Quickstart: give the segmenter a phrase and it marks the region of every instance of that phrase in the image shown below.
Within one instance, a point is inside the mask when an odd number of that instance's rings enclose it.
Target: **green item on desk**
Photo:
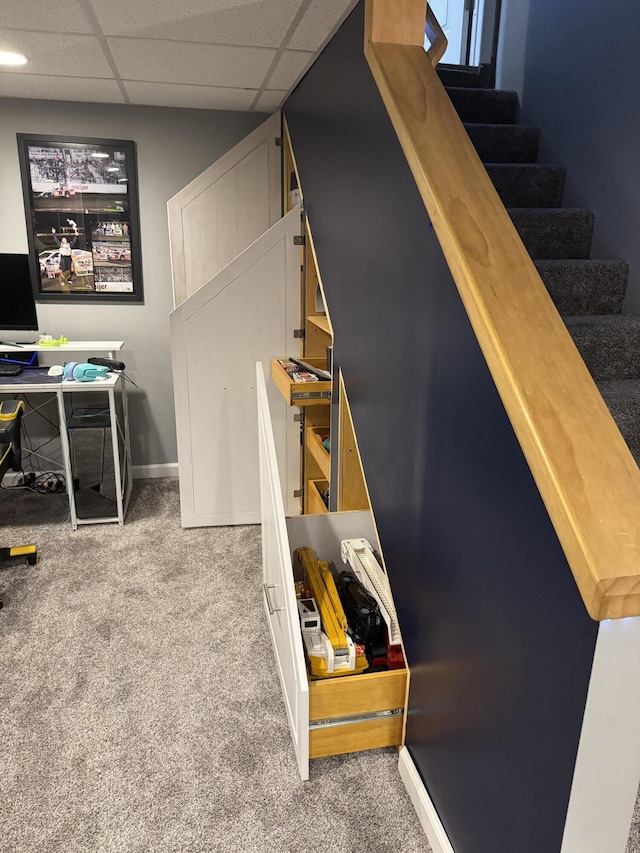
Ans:
[[[39,346],[46,347],[59,347],[63,345],[68,343],[68,341],[65,337],[61,335],[59,339],[45,340],[39,342]]]

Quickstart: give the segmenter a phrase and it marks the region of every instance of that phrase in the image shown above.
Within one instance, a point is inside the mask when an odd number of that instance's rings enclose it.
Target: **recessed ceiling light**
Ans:
[[[122,178],[118,179],[118,182],[127,182],[128,179],[126,178]]]
[[[110,154],[103,152],[95,152],[91,155],[93,159],[94,158],[102,159],[109,158]]]
[[[120,171],[120,168],[117,166],[113,166],[115,167],[108,167],[106,171],[109,172],[116,172]]]
[[[27,57],[16,52],[0,50],[0,65],[15,66],[27,64],[28,60]]]

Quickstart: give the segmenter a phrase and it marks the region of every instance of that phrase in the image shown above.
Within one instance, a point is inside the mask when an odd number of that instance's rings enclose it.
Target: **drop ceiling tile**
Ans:
[[[275,55],[275,51],[257,48],[247,48],[142,39],[128,39],[115,37],[107,40],[120,75],[123,79],[144,81],[212,85],[224,87],[251,88],[258,89],[262,84],[265,75]]]
[[[270,114],[279,109],[287,96],[288,92],[284,90],[265,90],[259,98],[255,106],[255,110],[259,112],[265,112]]]
[[[92,0],[92,4],[103,32],[109,36],[126,36],[249,46],[279,47],[293,21],[301,0],[227,0],[192,0],[188,3],[180,3],[175,0],[130,0],[126,3],[119,3],[115,14],[113,0]]]
[[[61,100],[102,103],[124,103],[124,99],[116,80],[61,77],[0,72],[0,96],[5,97],[51,100]]]
[[[289,42],[287,47],[302,50],[315,50],[322,45],[329,35],[336,29],[337,25],[356,4],[356,0],[311,0],[309,7]]]
[[[45,3],[40,0],[20,0],[20,3],[2,3],[2,27],[13,27],[24,30],[45,30],[57,33],[89,33],[93,30],[78,0],[49,0]],[[5,32],[3,36],[11,38],[11,33]]]
[[[92,28],[83,11],[78,0],[49,0],[45,3],[40,0],[22,0],[12,3],[2,2],[2,27],[68,33],[92,33]],[[5,37],[10,37],[10,33],[4,32]]]
[[[239,89],[203,86],[158,83],[134,81],[124,81],[125,88],[133,104],[198,109],[223,110],[238,110],[247,111],[252,104],[257,93],[256,89]]]
[[[280,89],[289,91],[299,78],[304,71],[314,58],[314,54],[307,52],[289,51],[285,51],[282,55],[276,67],[272,76],[267,80],[267,84],[270,89]]]
[[[61,34],[52,35],[39,32],[11,31],[12,49],[20,52],[27,56],[29,63],[25,66],[5,69],[6,73],[19,74],[27,73],[65,77],[93,77],[114,78],[98,39],[94,36]],[[63,87],[59,96],[61,100],[66,100]]]

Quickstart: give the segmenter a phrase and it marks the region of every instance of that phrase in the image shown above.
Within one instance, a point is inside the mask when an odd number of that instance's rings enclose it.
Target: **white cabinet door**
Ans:
[[[260,483],[262,510],[262,535],[264,598],[274,651],[301,780],[309,779],[309,690],[292,574],[291,555],[281,491],[276,450],[271,422],[271,416],[262,363],[256,365],[259,435]]]
[[[294,237],[301,233],[300,207],[295,208],[170,314],[182,523],[184,527],[258,523],[260,519],[255,364],[259,360],[268,365],[273,357],[299,354],[299,342],[293,335],[300,322],[300,248],[294,245]],[[293,497],[293,491],[300,488],[299,425],[293,421],[294,413],[271,382],[270,395],[283,493],[287,496],[287,514],[299,513],[299,499]]]
[[[169,228],[174,298],[174,306],[179,305],[272,226],[281,217],[281,148],[275,142],[281,135],[281,115],[277,112],[168,201]]]

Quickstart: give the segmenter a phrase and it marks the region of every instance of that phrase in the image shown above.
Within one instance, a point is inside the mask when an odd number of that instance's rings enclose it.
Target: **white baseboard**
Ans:
[[[454,853],[450,841],[407,748],[402,746],[399,756],[399,770],[400,774],[428,840],[434,853]]]
[[[132,475],[133,479],[150,479],[170,477],[178,477],[178,463],[161,463],[163,464],[141,465],[136,465],[132,466]],[[22,480],[22,473],[11,471],[6,473],[2,481],[3,487],[10,487],[18,485]],[[61,469],[58,473],[64,477],[64,470]],[[38,471],[35,476],[39,476]]]
[[[166,463],[146,465],[136,465],[132,466],[132,473],[133,479],[150,479],[170,477],[178,477],[178,462],[174,463]]]

